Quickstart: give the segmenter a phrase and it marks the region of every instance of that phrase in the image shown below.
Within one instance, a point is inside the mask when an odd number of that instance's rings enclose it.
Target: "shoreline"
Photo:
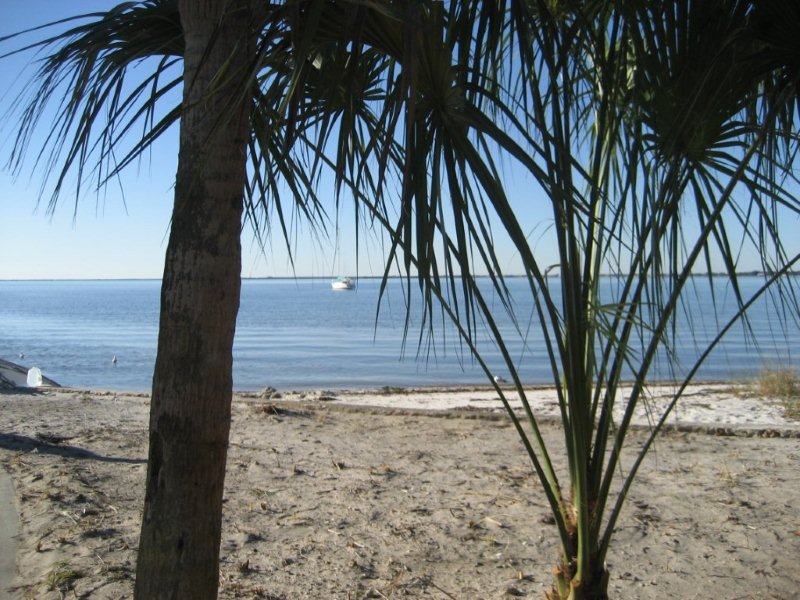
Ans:
[[[270,387],[257,391],[233,391],[233,402],[249,400],[299,404],[323,403],[336,406],[411,414],[434,414],[458,411],[464,411],[489,418],[507,417],[507,413],[494,387],[490,385],[455,385],[449,386],[396,387],[388,386],[377,388],[280,390]],[[738,382],[699,381],[687,386],[665,424],[665,429],[685,431],[732,432],[736,430],[757,435],[759,431],[787,437],[800,437],[800,421],[785,416],[785,408],[780,400],[760,396],[750,383]],[[672,398],[679,384],[672,382],[661,382],[649,385],[631,421],[634,427],[649,428]],[[559,424],[561,419],[553,385],[525,385],[526,398],[536,418],[544,423]],[[48,387],[37,389],[0,390],[0,394],[57,393],[114,397],[149,398],[150,392],[131,392],[97,389]],[[501,389],[514,410],[522,412],[523,406],[513,386],[503,385]],[[622,383],[617,396],[616,418],[620,417],[626,391],[630,390],[630,383]]]
[[[489,388],[380,394],[373,390],[322,392],[235,393],[224,506],[220,598],[472,598],[541,597],[549,587],[557,552],[555,530],[548,523],[546,502],[507,415],[487,396]],[[667,429],[644,465],[618,525],[609,559],[612,597],[624,599],[688,598],[712,581],[718,598],[787,598],[800,587],[800,576],[793,567],[800,550],[795,498],[800,487],[800,444],[795,437],[775,437],[777,428],[794,436],[800,425],[778,420],[778,403],[735,395],[730,384],[699,384],[686,399],[682,424],[699,430]],[[11,597],[61,598],[61,594],[106,599],[131,596],[146,462],[149,394],[54,389],[39,393],[0,393],[0,469],[10,473],[20,519],[16,568]],[[563,434],[555,421],[544,418],[541,431],[556,454]],[[542,414],[554,399],[539,387],[531,395]],[[642,443],[647,434],[644,425],[630,433],[631,447]],[[717,421],[693,424],[688,419],[716,410]],[[563,460],[555,456],[557,468],[563,473]]]

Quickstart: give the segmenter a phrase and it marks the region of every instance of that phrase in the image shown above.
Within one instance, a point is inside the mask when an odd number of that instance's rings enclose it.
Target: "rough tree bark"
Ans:
[[[251,0],[180,0],[179,5],[185,40],[183,108],[180,129],[180,149],[173,214],[162,285],[158,351],[153,381],[146,493],[138,556],[135,597],[139,599],[164,598],[217,598],[222,502],[231,413],[233,340],[239,303],[241,254],[240,235],[246,166],[245,159],[250,103],[241,78],[251,63],[254,45],[251,36]]]

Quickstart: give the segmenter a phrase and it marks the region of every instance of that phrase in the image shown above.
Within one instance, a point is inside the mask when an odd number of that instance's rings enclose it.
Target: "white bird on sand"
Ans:
[[[493,379],[495,383],[499,385],[506,384],[507,382],[504,378],[498,375],[495,375]]]
[[[114,354],[111,361],[113,365],[116,365],[117,363],[117,358]]]

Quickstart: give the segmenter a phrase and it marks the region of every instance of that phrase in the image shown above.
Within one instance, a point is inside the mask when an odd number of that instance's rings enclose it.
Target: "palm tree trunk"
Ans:
[[[241,252],[240,239],[247,135],[250,104],[244,100],[242,78],[229,71],[233,64],[243,74],[251,62],[253,47],[250,39],[249,0],[180,0],[180,10],[185,39],[183,107],[180,134],[180,149],[173,216],[162,287],[158,351],[153,382],[146,495],[139,547],[135,598],[217,598],[222,502],[231,410],[232,380],[232,349],[240,291]],[[219,70],[227,63],[229,72]]]

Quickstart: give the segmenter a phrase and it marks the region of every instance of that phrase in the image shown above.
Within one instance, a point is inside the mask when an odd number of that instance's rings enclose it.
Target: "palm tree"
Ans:
[[[187,0],[178,3],[183,36],[183,94],[180,124],[180,147],[171,230],[162,283],[160,324],[151,403],[149,452],[145,502],[139,546],[135,598],[183,597],[192,598],[216,597],[223,492],[231,415],[232,375],[232,352],[241,281],[241,251],[240,234],[246,171],[244,159],[249,130],[250,100],[248,71],[254,66],[256,40],[253,25],[253,3],[248,0]]]
[[[164,128],[180,116],[180,148],[171,231],[163,275],[158,351],[153,382],[146,498],[140,539],[135,596],[141,598],[175,597],[208,598],[217,597],[222,498],[229,431],[232,384],[232,349],[240,286],[240,234],[246,176],[245,161],[252,96],[248,74],[255,67],[256,33],[252,3],[248,0],[192,0],[178,3],[147,2],[140,5],[122,5],[92,22],[43,42],[60,46],[41,67],[38,92],[26,109],[14,158],[18,157],[46,103],[60,91],[61,75],[67,71],[75,76],[62,101],[59,121],[64,127],[47,140],[54,144],[59,161],[53,199],[60,193],[65,176],[74,165],[80,172],[90,155],[98,160],[101,184],[141,152]],[[109,163],[128,128],[140,118],[151,127],[119,164]],[[155,70],[124,95],[126,69],[135,61],[155,56]],[[183,79],[183,96],[180,107],[169,111],[155,123],[155,101]],[[172,68],[178,55],[182,60],[182,76],[158,79]],[[94,138],[101,109],[109,109],[111,116]]]
[[[793,7],[752,0],[594,2],[316,2],[256,3],[252,22],[244,1],[214,30],[204,28],[210,15],[169,0],[152,0],[116,9],[45,43],[57,46],[42,72],[40,92],[27,112],[34,118],[56,91],[64,73],[76,74],[53,144],[64,149],[54,189],[58,194],[66,173],[96,159],[101,183],[135,158],[168,126],[181,117],[182,145],[173,229],[162,291],[162,325],[154,386],[148,487],[137,581],[140,598],[155,593],[143,579],[157,580],[163,593],[190,589],[188,580],[205,568],[202,598],[215,591],[220,505],[230,401],[230,353],[239,269],[232,197],[245,181],[244,154],[232,148],[249,143],[246,218],[262,233],[273,209],[288,236],[278,182],[286,182],[294,209],[324,228],[326,212],[314,188],[323,169],[336,175],[336,202],[351,194],[364,220],[384,230],[392,242],[386,274],[395,263],[420,290],[428,328],[434,331],[436,312],[457,323],[465,344],[491,377],[476,336],[479,326],[489,328],[504,356],[525,410],[517,415],[498,388],[552,509],[561,546],[553,598],[604,598],[609,575],[604,564],[614,526],[641,461],[703,359],[756,299],[777,285],[784,292],[792,282],[783,277],[800,258],[783,248],[780,218],[800,212],[792,193],[798,73],[793,33],[782,24]],[[503,237],[518,250],[543,333],[564,428],[564,449],[546,448],[517,370],[476,274],[484,270],[509,313],[514,308],[494,246]],[[655,426],[643,449],[631,451],[625,443],[634,411],[646,400],[646,387],[659,358],[674,346],[675,319],[698,270],[709,271],[721,263],[738,307],[685,372],[668,409],[654,418]],[[541,265],[507,193],[501,165],[510,163],[527,172],[539,191],[529,199],[549,213],[558,264]],[[201,151],[211,139],[230,150],[225,168],[229,202],[181,201],[205,185],[205,174],[182,169],[212,163]],[[209,467],[208,527],[190,539],[193,514],[179,513],[193,484],[188,463],[200,455]],[[769,277],[752,297],[746,297],[737,274],[737,256],[748,245],[758,249]],[[142,83],[126,96],[121,87],[129,66],[146,57],[158,57]],[[178,81],[168,74],[184,59],[184,103],[159,112],[156,107]],[[109,167],[121,135],[144,120],[146,134]],[[206,292],[216,297],[220,313],[191,315],[190,306]],[[188,59],[191,48],[206,48],[211,38],[223,59],[208,51],[201,69]],[[558,473],[550,456],[561,450],[567,455],[567,473]],[[225,233],[212,241],[199,234],[225,222]],[[249,135],[240,127],[253,98]],[[99,108],[110,109],[108,125],[99,125]],[[18,150],[24,150],[30,130],[22,126]],[[234,43],[235,28],[251,43]],[[204,80],[205,62],[216,77]],[[611,485],[624,467],[618,491]]]
[[[416,277],[432,328],[435,305],[453,319],[491,381],[477,341],[478,322],[489,329],[504,355],[525,410],[519,416],[505,403],[549,502],[562,545],[553,598],[605,598],[609,574],[604,563],[621,509],[642,462],[688,384],[725,333],[738,322],[747,329],[747,310],[767,293],[797,318],[796,281],[787,277],[800,257],[781,243],[787,231],[779,221],[799,217],[800,204],[793,194],[798,98],[797,43],[782,22],[798,8],[757,2],[684,0],[665,2],[562,2],[409,4],[393,18],[415,27],[391,37],[388,11],[367,17],[359,40],[396,58],[397,78],[386,77],[386,95],[371,121],[389,125],[380,132],[386,151],[373,159],[375,173],[395,168],[403,187],[394,221],[384,205],[367,197],[360,200],[389,233],[409,280]],[[513,360],[475,273],[484,269],[509,311],[514,311],[493,246],[503,236],[517,249],[535,304],[560,407],[568,469],[558,474],[551,456],[556,449],[546,447]],[[708,340],[696,339],[699,349],[692,365],[674,365],[676,324],[697,285],[719,289],[712,270],[722,270],[736,309],[715,319],[716,333]],[[550,212],[557,264],[541,264],[507,195],[500,165],[511,161],[530,175]],[[678,378],[673,398],[664,411],[651,415],[654,425],[642,449],[625,444],[635,410],[647,404],[647,388],[653,374]],[[765,276],[762,286],[749,293],[738,275],[739,257],[750,252],[760,257]],[[364,151],[350,172],[336,169],[341,181],[363,173]],[[398,162],[391,166],[390,141],[402,149]],[[546,276],[555,266],[558,279]]]
[[[604,563],[618,517],[641,462],[697,369],[733,324],[746,321],[747,309],[771,289],[789,311],[798,312],[793,280],[785,277],[800,258],[783,247],[780,219],[799,216],[800,204],[793,195],[798,89],[796,44],[781,23],[787,14],[766,2],[678,2],[498,3],[451,3],[442,42],[447,56],[464,58],[455,69],[448,63],[425,60],[445,68],[430,78],[452,84],[442,96],[434,85],[420,87],[412,119],[417,146],[406,146],[406,158],[418,156],[414,194],[404,198],[402,214],[417,217],[398,224],[396,239],[406,258],[411,252],[425,299],[435,298],[462,328],[464,340],[481,360],[474,330],[475,316],[483,320],[503,352],[525,410],[519,416],[505,403],[548,498],[560,538],[562,551],[553,598],[606,598],[609,574]],[[503,274],[491,248],[501,234],[508,238],[519,253],[536,307],[536,324],[542,328],[563,424],[567,473],[557,473],[517,372],[485,297],[472,274],[482,267],[491,275],[495,291],[513,307],[502,283]],[[655,425],[641,450],[625,444],[635,410],[646,403],[647,384],[660,359],[669,358],[675,346],[675,325],[700,271],[709,273],[706,285],[717,286],[710,274],[720,264],[737,307],[732,315],[719,316],[717,334],[702,342],[695,363],[673,374],[679,380],[672,400],[663,412],[651,416]],[[553,239],[558,251],[557,279],[536,259],[524,229],[508,199],[497,164],[507,160],[528,171],[549,206]],[[739,255],[756,250],[768,275],[756,292],[747,295],[737,272]],[[456,280],[468,302],[454,304]],[[442,209],[441,181],[448,185],[449,203]],[[443,287],[437,264],[443,263],[449,287]],[[619,490],[611,492],[620,472]]]

